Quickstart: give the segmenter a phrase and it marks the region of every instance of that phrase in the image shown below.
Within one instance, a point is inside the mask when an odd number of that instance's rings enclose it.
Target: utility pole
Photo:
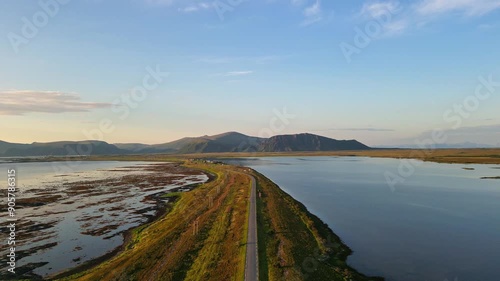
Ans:
[[[193,235],[197,235],[199,231],[199,218],[198,218],[194,221],[193,230]]]

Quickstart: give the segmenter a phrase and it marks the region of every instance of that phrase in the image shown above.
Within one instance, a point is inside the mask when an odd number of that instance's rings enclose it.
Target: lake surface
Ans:
[[[354,252],[348,259],[348,263],[359,271],[368,275],[383,276],[389,281],[500,281],[500,180],[479,178],[500,176],[500,165],[478,165],[423,163],[402,183],[391,189],[387,183],[384,174],[388,171],[398,175],[399,159],[351,157],[271,157],[267,158],[255,158],[226,161],[251,167],[268,177],[331,227]]]
[[[192,171],[171,163],[125,162],[108,161],[99,162],[65,162],[25,163],[0,163],[1,182],[7,184],[7,169],[16,168],[17,180],[16,205],[16,254],[18,255],[16,267],[32,268],[28,273],[45,277],[77,266],[111,252],[123,244],[125,231],[153,219],[157,214],[159,204],[169,200],[158,197],[171,190],[202,183],[208,180],[208,176],[198,171]],[[2,240],[6,241],[7,233],[5,228],[1,228]],[[0,262],[5,265],[7,255],[1,255]],[[0,274],[0,280],[4,277],[5,271]],[[1,195],[6,196],[5,187]],[[6,210],[1,209],[3,213],[7,214]]]

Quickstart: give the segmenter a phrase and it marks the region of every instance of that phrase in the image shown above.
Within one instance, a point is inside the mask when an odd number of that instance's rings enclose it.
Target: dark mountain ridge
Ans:
[[[369,147],[355,140],[337,140],[313,134],[303,133],[305,134],[285,135],[280,135],[269,138],[262,143],[259,150],[266,152],[280,152],[303,151],[327,151],[350,150],[361,150],[370,149]]]
[[[0,141],[0,156],[3,157],[26,156],[56,156],[95,155],[107,155],[126,154],[130,151],[120,149],[114,145],[101,141],[65,141],[45,143],[20,144],[10,143]]]
[[[173,154],[207,153],[228,152],[282,152],[307,151],[364,150],[371,148],[355,140],[338,140],[312,134],[308,134],[280,135],[269,138],[262,138],[249,136],[236,132],[230,132],[212,136],[190,137],[184,138],[171,142],[155,145],[151,145],[136,143],[129,143],[111,144],[101,141],[59,142],[43,143],[21,144],[9,143],[0,141],[0,156],[7,157],[17,156],[84,155],[101,155],[134,154],[168,153]]]

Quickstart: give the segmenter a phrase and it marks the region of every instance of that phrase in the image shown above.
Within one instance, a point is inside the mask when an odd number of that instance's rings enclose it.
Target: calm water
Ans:
[[[471,281],[500,281],[500,180],[488,180],[479,178],[500,175],[499,165],[477,165],[422,163],[406,181],[393,190],[387,185],[384,175],[386,171],[396,173],[400,161],[396,159],[341,157],[316,157],[294,158],[279,157],[238,160],[240,164],[251,167],[267,176],[330,226],[355,253],[347,260],[351,266],[366,274],[382,276],[391,281],[442,281],[446,280]],[[464,166],[475,170],[463,170]]]

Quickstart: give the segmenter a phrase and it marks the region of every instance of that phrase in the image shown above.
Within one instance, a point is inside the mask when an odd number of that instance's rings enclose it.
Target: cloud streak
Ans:
[[[54,113],[77,112],[87,112],[96,109],[111,107],[111,103],[82,102],[80,96],[74,93],[66,93],[55,91],[50,91],[13,90],[9,91],[0,91],[0,115],[23,115],[29,113]]]
[[[219,77],[238,77],[250,75],[254,73],[254,71],[248,70],[245,70],[241,71],[231,71],[223,73],[217,73],[210,76]]]
[[[266,55],[268,56],[245,57],[207,57],[199,58],[195,59],[195,62],[199,62],[209,64],[222,64],[243,63],[262,64],[266,64],[275,62],[287,59],[292,56],[278,55]]]
[[[415,6],[417,13],[424,15],[434,15],[446,13],[451,12],[458,12],[463,14],[467,16],[480,16],[488,13],[500,8],[500,0],[424,0]]]
[[[384,15],[391,14],[393,15],[392,19],[384,25],[384,35],[398,35],[403,33],[412,27],[419,27],[448,15],[458,15],[466,17],[478,17],[494,11],[500,8],[500,0],[420,0],[413,4],[403,4],[399,1],[395,0],[369,0],[364,3],[356,17],[365,21],[372,19],[384,18]]]
[[[321,21],[323,18],[323,13],[320,0],[316,0],[316,2],[309,6],[304,9],[303,13],[305,18],[304,19],[301,24],[301,26],[308,26],[317,22]]]
[[[399,2],[390,0],[392,1],[377,1],[375,2],[371,1],[363,4],[363,5],[360,12],[360,16],[366,18],[364,19],[378,18],[382,16],[387,14],[387,12],[391,13],[392,14],[396,14],[401,8],[401,6]]]
[[[253,73],[253,71],[230,71],[232,72],[227,72],[229,73],[224,74],[224,76],[231,77],[236,76],[240,76],[249,75]]]
[[[213,3],[205,2],[201,2],[199,3],[191,4],[181,8],[178,8],[178,11],[186,13],[192,13],[197,12],[203,10],[207,10],[213,8]]]

